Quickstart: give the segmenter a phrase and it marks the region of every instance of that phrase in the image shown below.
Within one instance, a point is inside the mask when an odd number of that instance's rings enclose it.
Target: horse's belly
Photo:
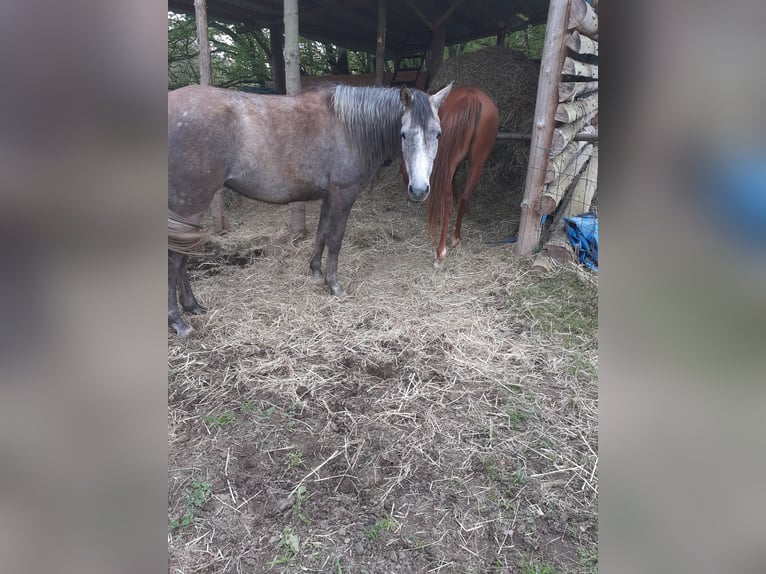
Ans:
[[[246,181],[234,179],[226,180],[226,186],[249,198],[270,203],[282,204],[298,201],[311,201],[321,199],[326,196],[326,190],[312,183],[292,183],[287,185],[283,182],[273,180],[257,181]]]

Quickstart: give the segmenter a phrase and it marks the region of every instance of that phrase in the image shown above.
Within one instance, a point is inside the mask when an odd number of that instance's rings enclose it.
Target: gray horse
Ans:
[[[250,94],[211,87],[190,86],[168,93],[168,321],[179,337],[186,337],[193,330],[182,318],[176,302],[179,294],[183,311],[195,314],[206,311],[194,298],[185,269],[186,257],[206,236],[199,223],[217,190],[224,186],[253,199],[279,204],[322,199],[314,251],[309,264],[312,274],[321,276],[321,260],[326,245],[328,249],[323,281],[332,294],[341,298],[345,293],[337,278],[337,262],[350,210],[361,189],[370,183],[379,166],[401,153],[409,177],[408,194],[413,201],[424,201],[430,193],[429,181],[441,130],[437,110],[451,89],[451,84],[432,96],[410,89],[337,86],[319,86],[292,97]]]

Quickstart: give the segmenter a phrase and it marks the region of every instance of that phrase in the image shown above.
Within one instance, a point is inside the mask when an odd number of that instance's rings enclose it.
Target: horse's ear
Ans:
[[[412,92],[410,91],[408,87],[403,85],[400,90],[400,98],[402,103],[405,107],[409,107],[411,105],[413,98]]]
[[[450,82],[447,86],[439,91],[435,94],[429,97],[432,105],[437,109],[439,108],[451,90],[453,86],[453,82]]]

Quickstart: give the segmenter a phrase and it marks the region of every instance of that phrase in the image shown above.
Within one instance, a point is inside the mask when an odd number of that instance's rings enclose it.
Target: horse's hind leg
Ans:
[[[461,238],[461,226],[463,218],[467,210],[470,198],[477,185],[480,178],[484,162],[472,164],[469,163],[466,184],[463,192],[457,202],[457,214],[454,232],[450,247],[454,248],[459,245]]]
[[[178,288],[180,296],[181,305],[184,311],[197,315],[206,313],[207,309],[199,304],[194,295],[188,277],[187,267],[188,256],[183,256],[178,272]]]
[[[321,266],[321,262],[326,242],[327,232],[329,220],[328,215],[329,208],[327,199],[324,199],[321,204],[319,220],[315,238],[315,248],[309,263],[310,270],[313,276],[318,277],[322,276]]]
[[[177,303],[177,288],[179,281],[179,276],[180,268],[183,257],[181,254],[168,250],[168,323],[169,327],[173,328],[179,338],[185,338],[192,332],[192,328],[182,319]]]
[[[436,258],[434,262],[434,267],[438,269],[442,268],[444,264],[447,252],[447,237],[452,211],[452,195],[451,190],[445,190],[442,199],[444,203],[443,207],[442,216],[440,236],[440,240],[436,250]]]

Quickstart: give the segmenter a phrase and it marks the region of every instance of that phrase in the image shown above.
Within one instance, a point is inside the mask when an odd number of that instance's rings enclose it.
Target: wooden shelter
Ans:
[[[545,23],[549,0],[299,0],[300,33],[304,38],[335,44],[347,49],[376,53],[379,17],[379,11],[383,6],[385,17],[385,53],[387,58],[397,58],[411,49],[413,38],[430,40],[429,47],[436,48],[481,38],[504,34],[526,28],[528,24]],[[283,19],[283,0],[207,0],[207,12],[210,19],[251,25],[255,28],[271,28],[281,26]],[[190,13],[194,13],[194,0],[168,0],[168,10]]]
[[[428,53],[427,67],[432,77],[441,65],[445,46],[496,35],[499,45],[506,34],[546,22],[546,33],[541,63],[533,134],[499,134],[498,140],[530,141],[530,157],[522,205],[522,216],[516,252],[524,256],[539,249],[542,214],[570,212],[572,208],[565,205],[574,194],[588,204],[595,191],[595,176],[592,172],[597,168],[597,133],[592,124],[598,121],[598,65],[592,61],[598,54],[598,20],[594,7],[597,0],[298,0],[300,36],[377,55],[376,84],[383,81],[383,60],[410,57],[416,50],[420,54]],[[283,68],[281,33],[285,15],[285,0],[207,0],[207,16],[211,19],[270,29],[275,71]],[[195,0],[168,0],[168,10],[195,14]],[[578,54],[590,57],[591,61],[582,61]],[[589,178],[581,177],[588,169],[590,165]],[[275,77],[275,83],[284,90]]]

